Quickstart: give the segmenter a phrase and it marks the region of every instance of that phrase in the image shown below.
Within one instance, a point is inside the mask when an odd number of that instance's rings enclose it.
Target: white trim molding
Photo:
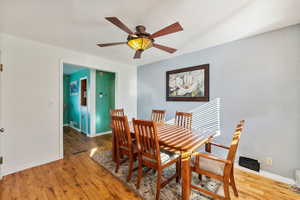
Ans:
[[[89,101],[90,97],[89,91],[88,93],[89,87],[88,76],[84,76],[79,79],[79,108],[80,114],[79,121],[79,125],[81,132],[85,133],[87,135],[89,134],[82,130],[82,117],[84,112],[86,111],[87,115],[86,116],[86,121],[85,126],[88,133],[88,119],[90,112],[90,108]],[[87,99],[87,104],[86,106],[82,106],[81,103],[81,86],[82,88],[81,82],[82,80],[86,80],[86,84],[87,93],[86,91]],[[87,69],[89,69],[88,67]]]
[[[89,112],[90,116],[90,132],[89,136],[94,136],[96,133],[96,122],[95,124],[96,118],[96,70],[94,69],[90,69],[90,98],[89,102],[90,108]]]
[[[38,162],[33,162],[25,163],[21,165],[17,165],[13,167],[8,169],[7,167],[3,172],[3,176],[8,176],[6,175],[12,174],[16,172],[22,171],[28,169],[38,166],[46,164],[59,160],[62,160],[59,158],[60,159],[54,158],[51,158],[47,159],[41,160]]]
[[[238,163],[235,163],[234,167],[243,171],[254,174],[264,177],[272,179],[276,181],[291,185],[293,185],[295,184],[295,180],[278,175],[267,171],[261,170],[259,171],[261,172],[257,172],[246,168],[238,165]]]
[[[2,104],[3,102],[2,97],[3,99],[2,92],[2,87],[3,89],[2,85],[3,83],[2,74],[4,73],[0,72],[0,124],[1,128],[3,127],[2,114]],[[4,140],[3,134],[0,134],[0,156],[4,157],[3,152],[4,152],[3,149],[3,138]],[[1,181],[3,176],[2,172],[3,174],[2,163],[0,166],[0,179]],[[1,61],[1,49],[0,52],[0,65],[2,64]]]
[[[63,60],[60,60],[59,67],[59,102],[59,137],[59,159],[63,159],[64,155],[63,135],[63,128],[64,124],[63,119],[63,109],[64,111],[63,102],[63,83],[63,64],[64,64]]]
[[[86,136],[91,137],[88,135],[89,134],[83,131],[78,128],[77,128],[70,124],[71,125],[64,125],[64,128],[66,126],[75,130],[79,132],[80,133],[84,133]]]
[[[95,137],[107,134],[111,134],[113,132],[111,131],[107,131],[103,132],[100,132],[93,135],[89,135],[89,137]]]

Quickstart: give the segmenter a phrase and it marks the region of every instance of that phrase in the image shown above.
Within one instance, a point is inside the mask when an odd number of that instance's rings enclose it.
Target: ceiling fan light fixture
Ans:
[[[139,38],[131,39],[127,42],[128,46],[137,51],[140,50],[145,50],[152,47],[153,45],[153,43],[151,39],[144,37],[137,37]]]
[[[142,25],[140,25],[136,26],[136,32],[131,31],[123,22],[116,17],[106,17],[105,19],[122,30],[128,34],[127,39],[128,40],[123,42],[103,43],[98,43],[97,46],[102,47],[103,47],[126,44],[135,51],[134,57],[132,58],[136,59],[141,58],[141,55],[143,51],[153,47],[169,53],[173,53],[178,49],[176,49],[155,43],[155,38],[178,32],[183,30],[182,26],[177,22],[168,26],[163,28],[156,32],[151,34],[146,32],[146,27]]]

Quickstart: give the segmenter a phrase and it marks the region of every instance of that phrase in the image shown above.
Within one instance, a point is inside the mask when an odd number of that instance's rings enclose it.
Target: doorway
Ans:
[[[2,137],[3,139],[4,128],[2,128],[2,99],[2,76],[3,66],[1,62],[1,51],[0,53],[0,181],[2,178],[2,169],[3,157],[2,144],[3,140]]]
[[[62,130],[63,134],[63,142],[64,156],[72,154],[72,155],[90,150],[92,146],[98,145],[95,138],[99,135],[111,132],[110,125],[110,120],[109,113],[111,109],[115,108],[115,73],[111,72],[101,71],[86,67],[67,63],[63,63],[63,117],[63,126]]]
[[[85,134],[89,134],[89,129],[88,131],[89,124],[88,126],[89,120],[89,116],[88,118],[89,113],[88,104],[88,97],[87,90],[88,92],[87,83],[87,77],[83,77],[85,78],[80,78],[80,96],[79,94],[80,102],[80,131]]]

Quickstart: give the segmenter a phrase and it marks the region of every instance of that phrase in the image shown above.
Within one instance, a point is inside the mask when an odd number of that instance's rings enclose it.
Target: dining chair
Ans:
[[[157,170],[157,177],[156,200],[159,200],[160,196],[160,189],[169,183],[172,179],[176,178],[177,183],[179,181],[179,177],[180,165],[179,155],[169,152],[165,151],[161,151],[160,148],[159,141],[157,133],[157,126],[155,121],[151,121],[137,120],[133,119],[133,123],[135,135],[137,143],[138,151],[138,172],[137,187],[139,190],[140,183],[143,175],[142,170],[143,166],[149,167],[147,168]],[[176,173],[167,179],[166,181],[162,182],[162,172],[164,168],[171,166],[169,165],[176,164]]]
[[[175,125],[188,129],[191,129],[192,121],[192,113],[180,112],[176,112],[175,117]]]
[[[113,116],[124,116],[124,109],[111,109],[110,111],[110,115]]]
[[[110,124],[110,128],[112,128],[112,132],[113,138],[112,142],[113,152],[113,157],[112,155],[113,161],[117,162],[116,161],[116,153],[115,149],[116,149],[115,145],[116,141],[112,123],[112,116],[124,116],[124,109],[111,109],[110,112],[110,120],[111,120]]]
[[[156,122],[159,123],[164,123],[165,121],[165,115],[166,111],[164,110],[152,110],[151,116],[151,120]]]
[[[196,172],[199,176],[200,180],[202,175],[216,179],[223,182],[224,192],[224,197],[217,194],[194,185],[191,185],[191,188],[207,194],[215,198],[225,200],[230,200],[229,186],[231,186],[233,190],[236,197],[238,197],[238,193],[235,182],[234,175],[234,161],[240,138],[241,132],[243,128],[244,124],[244,119],[236,126],[235,132],[233,136],[232,141],[230,147],[210,142],[207,143],[205,148],[206,152],[202,153],[196,152],[195,157],[191,158],[193,163],[191,168],[192,172]],[[213,146],[218,147],[224,149],[228,151],[226,159],[221,158],[214,156],[211,152],[211,147]]]
[[[136,159],[138,154],[136,146],[132,139],[129,127],[128,120],[126,116],[112,116],[112,120],[113,130],[115,135],[116,141],[115,140],[116,158],[116,167],[115,172],[117,173],[121,163],[121,158],[123,158],[123,154],[127,156],[129,160],[129,165],[128,172],[127,181],[130,181],[132,174],[133,168],[133,164]],[[123,160],[123,162],[125,161],[127,160]]]

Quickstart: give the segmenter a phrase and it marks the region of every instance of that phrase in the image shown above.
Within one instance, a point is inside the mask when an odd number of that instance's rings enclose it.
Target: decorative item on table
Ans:
[[[192,67],[184,68],[166,72],[166,100],[169,101],[209,101],[209,63],[204,65],[196,66]]]

